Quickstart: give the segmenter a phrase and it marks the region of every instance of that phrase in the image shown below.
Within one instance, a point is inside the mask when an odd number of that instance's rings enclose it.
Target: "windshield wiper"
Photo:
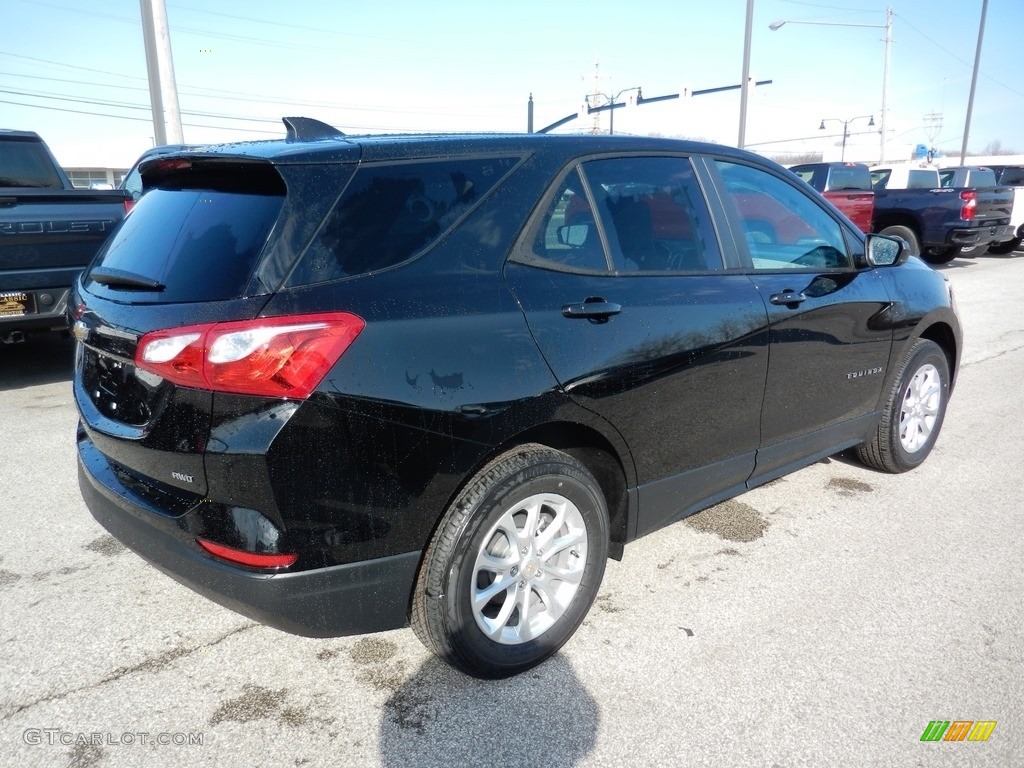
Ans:
[[[89,273],[88,278],[96,282],[111,288],[131,288],[155,291],[163,291],[167,286],[154,279],[135,273],[115,268],[99,267],[94,269]]]

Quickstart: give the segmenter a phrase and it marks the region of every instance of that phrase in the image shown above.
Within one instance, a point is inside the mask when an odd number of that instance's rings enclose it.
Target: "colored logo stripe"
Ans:
[[[924,742],[952,741],[956,742],[965,741],[987,741],[998,721],[930,721],[924,731],[920,740]]]
[[[987,741],[998,721],[980,721],[975,723],[974,727],[971,731],[967,738],[970,741]]]
[[[966,737],[974,721],[953,721],[943,740],[946,741],[963,741]]]

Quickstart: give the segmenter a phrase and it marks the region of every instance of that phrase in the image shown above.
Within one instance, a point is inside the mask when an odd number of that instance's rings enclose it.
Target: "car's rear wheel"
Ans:
[[[993,243],[989,245],[987,252],[998,255],[1004,255],[1012,253],[1020,247],[1022,243],[1022,238],[1014,238],[1014,239],[1000,243]]]
[[[480,678],[505,678],[533,667],[557,651],[576,630],[592,604],[603,577],[608,547],[608,514],[601,488],[585,466],[565,453],[530,443],[498,457],[474,476],[446,512],[427,549],[412,600],[411,621],[415,633],[425,645],[456,668]]]
[[[878,234],[885,236],[902,238],[907,244],[907,252],[913,255],[921,256],[921,248],[919,239],[913,230],[908,227],[900,225],[893,225],[882,229]]]
[[[921,339],[912,346],[889,392],[880,422],[870,442],[857,448],[857,454],[861,461],[874,468],[893,473],[903,472],[915,468],[925,460],[935,444],[942,425],[949,395],[949,364],[940,346],[929,340]]]

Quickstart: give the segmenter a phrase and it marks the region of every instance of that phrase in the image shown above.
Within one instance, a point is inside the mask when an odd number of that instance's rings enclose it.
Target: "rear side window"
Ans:
[[[43,146],[37,142],[16,140],[0,140],[0,187],[24,187],[62,189],[61,179],[53,167],[53,163]]]
[[[680,157],[617,157],[586,162],[568,175],[550,204],[533,244],[533,257],[548,263],[554,268],[576,271],[612,271],[619,274],[721,270],[722,264],[715,231],[689,159]]]
[[[172,303],[228,300],[242,296],[261,252],[278,217],[284,198],[282,194],[262,194],[191,188],[168,189],[156,188],[144,195],[98,257],[93,268],[101,266],[156,280],[165,287],[159,291],[129,289],[88,281],[86,287],[91,293],[113,299],[155,303]]]
[[[356,172],[334,210],[328,215],[288,280],[288,287],[301,286],[365,274],[399,264],[419,254],[438,240],[492,189],[519,162],[517,157],[491,157],[363,166]]]

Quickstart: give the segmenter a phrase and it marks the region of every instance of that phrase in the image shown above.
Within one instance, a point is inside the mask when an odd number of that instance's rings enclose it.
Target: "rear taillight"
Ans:
[[[970,221],[974,219],[977,206],[977,191],[960,191],[960,198],[964,202],[961,209],[961,220]]]
[[[196,538],[197,543],[207,552],[230,562],[256,568],[285,568],[291,566],[298,558],[298,554],[288,553],[279,553],[267,554],[251,552],[221,545],[203,538]]]
[[[127,199],[123,201],[124,212],[126,216],[132,209],[135,205],[136,200],[132,199]]]
[[[196,325],[151,332],[140,339],[135,356],[136,366],[182,386],[232,393],[303,399],[310,395],[364,327],[364,320],[352,314],[340,312],[265,318],[243,321]]]

